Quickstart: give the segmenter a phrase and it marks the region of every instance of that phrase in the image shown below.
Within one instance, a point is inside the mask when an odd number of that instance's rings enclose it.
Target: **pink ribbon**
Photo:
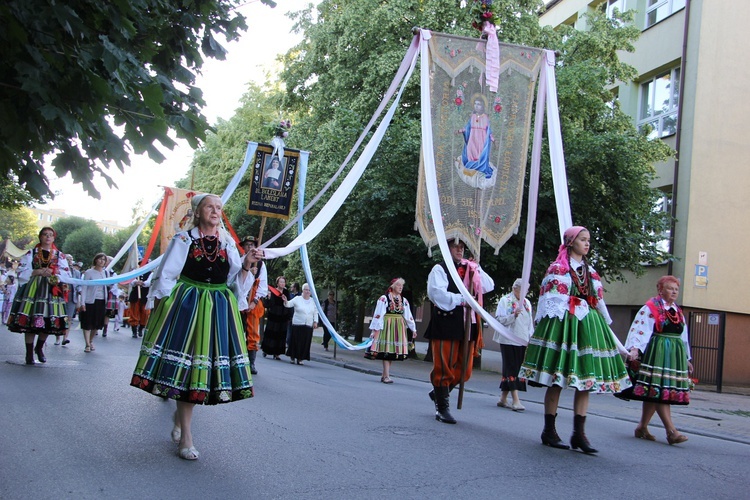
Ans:
[[[500,54],[499,43],[496,32],[496,25],[485,21],[483,25],[483,33],[487,35],[486,52],[486,58],[485,67],[487,84],[491,92],[497,92],[500,66]]]

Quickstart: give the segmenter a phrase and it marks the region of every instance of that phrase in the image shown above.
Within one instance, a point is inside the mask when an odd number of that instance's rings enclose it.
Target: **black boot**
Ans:
[[[257,370],[255,366],[255,362],[257,354],[257,351],[248,351],[248,353],[250,364],[250,370],[253,375],[258,374]]]
[[[580,448],[585,453],[589,454],[599,452],[591,446],[585,434],[584,430],[586,417],[579,415],[574,415],[574,431],[570,442],[571,446],[574,450]]]
[[[545,414],[545,424],[541,439],[543,444],[554,448],[563,449],[569,449],[569,446],[563,443],[556,431],[555,422],[557,414]]]
[[[138,337],[143,337],[144,329],[146,327],[142,326],[139,326],[138,329]]]
[[[138,338],[138,334],[137,327],[136,325],[131,325],[132,335],[133,338]]]
[[[25,363],[28,365],[33,365],[35,364],[33,356],[34,354],[34,346],[33,342],[31,343],[26,343],[26,354]]]
[[[445,423],[454,424],[457,422],[450,413],[449,408],[449,387],[435,387],[434,394],[436,405],[436,420]]]
[[[37,339],[36,347],[35,347],[34,351],[37,355],[38,360],[42,363],[46,363],[46,358],[44,354],[43,349],[45,342],[40,340],[41,339]]]

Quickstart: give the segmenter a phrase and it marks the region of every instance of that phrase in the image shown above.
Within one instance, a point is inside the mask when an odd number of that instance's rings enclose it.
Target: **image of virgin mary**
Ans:
[[[472,100],[474,106],[473,111],[464,129],[457,131],[464,136],[464,145],[461,157],[457,158],[456,165],[462,180],[473,187],[482,188],[494,185],[496,168],[490,163],[490,148],[494,141],[489,118],[486,112],[486,97],[477,93]]]

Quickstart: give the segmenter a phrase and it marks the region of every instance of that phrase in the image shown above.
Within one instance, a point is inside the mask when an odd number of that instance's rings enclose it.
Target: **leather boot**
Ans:
[[[138,338],[138,334],[137,327],[136,325],[131,325],[132,335],[133,338]]]
[[[46,358],[44,354],[43,349],[45,342],[40,340],[41,339],[37,339],[36,347],[35,347],[34,351],[37,355],[38,360],[42,363],[46,363]]]
[[[25,363],[28,365],[33,365],[35,364],[33,354],[34,356],[34,346],[33,342],[31,343],[26,343],[26,352]]]
[[[555,448],[562,449],[569,449],[569,446],[563,443],[556,431],[555,422],[557,414],[544,414],[545,424],[543,432],[541,435],[542,444]]]
[[[257,351],[248,351],[248,353],[250,364],[250,370],[253,375],[258,374],[257,370],[255,366],[255,362],[257,354]]]
[[[571,446],[574,450],[580,448],[582,452],[589,454],[599,452],[591,446],[585,434],[584,430],[586,417],[581,415],[574,415],[574,431],[571,437]]]
[[[145,327],[141,325],[141,326],[138,327],[138,337],[143,337]]]
[[[434,391],[436,406],[436,420],[445,423],[454,424],[458,422],[450,415],[449,407],[449,395],[450,391],[448,387],[435,387]]]

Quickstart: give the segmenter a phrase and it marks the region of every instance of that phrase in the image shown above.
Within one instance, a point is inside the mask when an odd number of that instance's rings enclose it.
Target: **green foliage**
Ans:
[[[29,205],[33,199],[29,192],[24,189],[15,182],[14,176],[0,176],[0,209],[4,209],[8,210]]]
[[[66,242],[69,235],[80,229],[87,228],[95,229],[103,234],[94,221],[74,216],[60,219],[54,223],[54,228],[57,234],[55,244],[59,249],[65,253],[72,253],[77,260],[82,261],[82,259],[70,249],[67,247]],[[99,244],[96,250],[92,256],[96,253],[101,251],[101,242],[102,238],[98,238]]]
[[[0,209],[0,242],[10,239],[18,248],[25,248],[29,243],[38,241],[38,235],[39,231],[36,222],[36,218],[33,212],[29,209],[25,207],[11,209]]]
[[[217,34],[233,40],[246,28],[245,19],[234,10],[241,0],[155,0],[58,2],[50,0],[7,0],[0,5],[0,44],[3,48],[0,73],[0,178],[11,179],[36,199],[52,195],[42,166],[49,157],[56,175],[61,177],[68,173],[93,197],[100,198],[91,180],[97,173],[114,185],[103,165],[114,165],[122,171],[129,162],[130,153],[146,153],[158,163],[164,159],[155,142],[170,149],[176,144],[168,134],[170,130],[196,148],[209,126],[200,109],[205,105],[201,90],[192,85],[205,57],[224,58],[225,51],[216,38]],[[11,199],[3,196],[3,207]]]
[[[87,224],[73,231],[66,236],[64,248],[60,247],[63,252],[72,254],[77,261],[82,261],[84,270],[93,265],[93,258],[97,253],[102,252],[104,237],[104,233],[95,225],[89,225]]]
[[[283,56],[284,68],[280,75],[283,94],[273,85],[251,86],[234,118],[219,124],[194,159],[194,175],[182,181],[183,186],[221,194],[244,157],[247,139],[264,141],[264,128],[269,116],[290,118],[295,125],[286,141],[291,147],[311,151],[306,199],[310,200],[336,172],[383,96],[411,41],[411,26],[475,37],[470,9],[460,9],[453,0],[396,0],[377,4],[368,0],[326,1],[319,2],[315,17],[310,9],[295,14],[296,28],[305,35],[301,43]],[[595,13],[589,20],[591,32],[540,28],[536,14],[542,3],[534,0],[495,0],[494,5],[500,41],[548,48],[559,52],[557,72],[561,119],[574,221],[592,228],[596,266],[609,279],[617,279],[621,270],[642,271],[641,262],[663,259],[653,245],[669,221],[651,210],[658,193],[649,187],[654,175],[651,163],[665,160],[671,152],[661,141],[648,141],[612,101],[610,85],[633,78],[634,70],[618,60],[617,50],[630,50],[639,30],[621,26]],[[345,298],[339,309],[348,333],[361,334],[361,318],[373,310],[376,298],[384,292],[391,278],[400,276],[406,280],[405,295],[416,305],[424,299],[427,274],[439,255],[430,258],[413,226],[420,145],[419,81],[416,77],[409,82],[399,110],[367,172],[329,226],[307,247],[318,291],[336,287]],[[531,290],[536,288],[560,241],[547,151],[544,151]],[[482,267],[496,280],[497,293],[508,292],[514,279],[520,276],[524,245],[523,232],[506,243],[498,256],[487,250],[481,254]],[[239,190],[225,208],[239,235],[258,235],[260,218],[245,215],[246,194]],[[268,261],[270,282],[283,273],[290,283],[303,280],[298,256]],[[277,233],[286,223],[277,219],[267,219],[264,240]],[[326,197],[304,217],[311,221]],[[287,234],[273,245],[282,247],[293,235]]]

